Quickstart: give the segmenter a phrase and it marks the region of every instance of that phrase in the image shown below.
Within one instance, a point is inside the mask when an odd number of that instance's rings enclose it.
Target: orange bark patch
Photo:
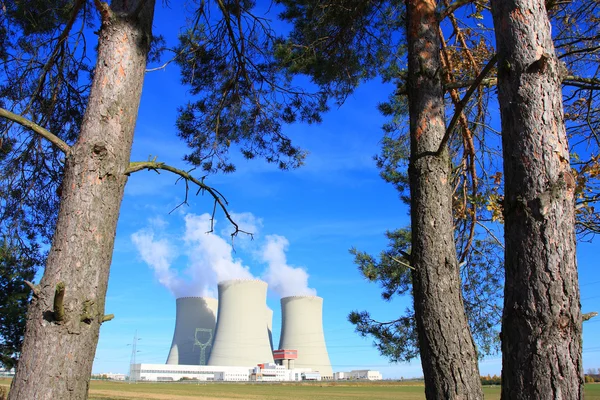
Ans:
[[[413,37],[419,37],[419,31],[424,19],[429,20],[435,19],[436,1],[432,0],[413,0],[408,3],[409,9],[414,13],[409,22],[409,35]]]
[[[421,119],[420,123],[417,126],[415,130],[415,136],[416,140],[419,140],[422,135],[427,129],[427,120],[425,119]]]
[[[532,14],[530,10],[529,9],[525,9],[525,10],[519,8],[515,8],[514,10],[510,12],[510,17],[511,19],[520,21],[525,24],[529,19],[529,18]]]

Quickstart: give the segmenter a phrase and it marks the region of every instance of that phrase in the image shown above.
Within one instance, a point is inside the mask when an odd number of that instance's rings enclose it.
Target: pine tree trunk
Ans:
[[[59,215],[52,245],[37,296],[33,298],[29,308],[25,339],[16,376],[13,380],[9,396],[9,400],[62,400],[87,398],[88,386],[100,328],[104,314],[105,297],[119,211],[127,177],[123,174],[128,166],[135,124],[137,116],[151,35],[154,1],[147,0],[137,17],[123,15],[136,9],[138,1],[114,1],[103,15],[103,23],[99,36],[98,58],[88,104],[78,140],[66,160]],[[59,282],[64,284],[63,310],[55,299]]]
[[[574,230],[574,180],[569,163],[569,153],[563,117],[560,67],[554,51],[549,21],[543,0],[495,0],[492,4],[499,58],[499,98],[502,122],[502,135],[505,181],[505,295],[502,328],[502,350],[503,356],[502,399],[583,399],[583,375],[581,359],[581,326],[582,322],[576,260],[576,242]]]
[[[411,253],[414,305],[418,332],[420,352],[425,381],[426,399],[483,399],[480,381],[476,348],[470,332],[464,308],[458,262],[456,254],[452,213],[450,178],[450,161],[447,147],[436,155],[445,133],[444,97],[441,78],[440,47],[435,0],[407,0],[408,83],[411,147],[411,160],[409,168],[411,200],[412,246]]]

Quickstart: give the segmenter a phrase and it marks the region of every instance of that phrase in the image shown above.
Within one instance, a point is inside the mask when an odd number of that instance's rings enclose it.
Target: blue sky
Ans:
[[[377,103],[385,100],[392,87],[373,81],[364,85],[340,108],[334,107],[319,125],[294,125],[285,128],[286,134],[310,153],[304,167],[294,171],[282,172],[260,160],[248,161],[240,159],[235,174],[211,176],[207,181],[226,196],[231,211],[256,234],[253,241],[239,236],[235,242],[236,251],[232,254],[226,232],[228,224],[221,212],[216,215],[215,235],[204,235],[202,223],[213,208],[209,197],[189,197],[189,206],[183,206],[170,213],[185,197],[184,185],[169,173],[137,172],[130,177],[120,215],[105,312],[115,314],[115,319],[102,326],[93,372],[128,372],[132,341],[135,331],[139,335],[137,362],[165,363],[170,346],[175,322],[175,295],[201,289],[216,292],[216,274],[209,264],[216,259],[223,268],[264,278],[277,282],[277,272],[287,268],[301,268],[306,274],[293,270],[301,284],[306,277],[306,287],[283,287],[280,292],[312,289],[324,299],[324,331],[334,372],[366,367],[381,370],[385,378],[422,376],[419,360],[406,364],[391,364],[372,347],[372,340],[360,338],[346,318],[351,310],[369,310],[376,320],[396,319],[410,303],[409,297],[386,302],[381,299],[379,288],[363,279],[356,268],[348,251],[352,246],[376,254],[386,246],[385,231],[408,225],[407,207],[399,201],[397,192],[382,180],[372,158],[379,150],[384,119],[376,110]],[[185,86],[180,85],[177,67],[170,65],[165,69],[147,74],[131,160],[147,160],[150,156],[178,167],[188,169],[181,160],[187,148],[175,135],[176,109],[189,99]],[[600,296],[596,290],[600,283],[600,273],[596,264],[598,244],[581,243],[578,250],[583,312],[600,311]],[[600,368],[600,318],[584,323],[584,368]],[[158,8],[154,32],[164,34],[168,41],[174,38],[181,18],[173,1],[172,9]],[[274,343],[278,344],[280,321],[279,293],[270,289],[267,303],[274,311],[273,329]],[[488,357],[481,362],[481,374],[499,374],[501,367],[500,355]]]

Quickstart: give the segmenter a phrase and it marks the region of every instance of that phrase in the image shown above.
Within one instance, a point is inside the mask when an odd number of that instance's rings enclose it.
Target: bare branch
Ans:
[[[27,280],[24,280],[24,283],[31,289],[33,297],[38,297],[39,295],[39,286],[34,284],[31,282]]]
[[[496,242],[502,249],[505,249],[505,247],[503,243],[499,240],[489,228],[479,221],[476,221],[477,224],[485,229],[487,232]]]
[[[439,15],[438,20],[441,21],[447,17],[459,8],[470,3],[471,3],[475,2],[472,0],[458,0],[451,4]]]
[[[468,80],[464,81],[449,82],[443,85],[445,90],[460,89],[465,88],[472,87],[476,80]],[[490,78],[482,79],[478,86],[482,86],[489,87],[497,85],[497,78],[493,77],[495,78]]]
[[[437,151],[436,154],[440,154],[440,153],[446,145],[452,133],[458,122],[460,115],[475,91],[480,85],[482,80],[483,80],[496,64],[498,57],[496,53],[489,61],[487,64],[477,77],[473,83],[469,88],[460,102],[456,107],[455,112]]]
[[[112,320],[114,318],[114,314],[107,314],[102,317],[101,323],[102,323]]]
[[[58,137],[49,131],[33,122],[19,115],[13,113],[5,109],[0,108],[0,116],[10,120],[32,130],[32,131],[46,139],[58,148],[67,155],[69,154],[71,149],[69,145]]]
[[[455,89],[460,89],[472,87],[475,82],[474,78],[473,80],[466,80],[462,81],[448,82],[444,84],[444,90],[448,91]],[[478,86],[487,87],[497,86],[497,78],[493,77],[494,78],[486,78],[481,80]],[[404,95],[408,94],[406,85],[400,85],[394,94],[398,95]]]
[[[582,315],[582,320],[585,321],[590,320],[592,318],[597,316],[599,314],[596,312],[589,312],[591,313],[586,313]]]
[[[412,270],[417,270],[414,267],[394,257],[392,257],[390,256],[391,259],[396,262]]]
[[[143,170],[163,170],[171,172],[177,175],[186,182],[186,199],[183,204],[187,201],[188,183],[189,182],[196,184],[199,188],[199,192],[203,191],[209,193],[214,199],[213,219],[217,206],[222,210],[228,220],[235,228],[235,231],[231,234],[232,238],[239,233],[244,233],[253,236],[252,233],[240,229],[238,224],[233,220],[227,209],[228,202],[222,194],[215,189],[205,184],[203,181],[196,178],[186,171],[173,167],[162,162],[150,161],[145,161],[141,162],[131,162],[125,173],[126,175]],[[213,225],[213,221],[211,221],[211,232]]]

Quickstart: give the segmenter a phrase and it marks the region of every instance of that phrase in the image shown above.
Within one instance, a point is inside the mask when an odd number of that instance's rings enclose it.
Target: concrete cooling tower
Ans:
[[[230,280],[221,282],[218,286],[219,300],[218,313],[219,317],[217,323],[215,337],[208,365],[215,366],[254,366],[260,363],[274,362],[268,332],[266,303],[267,283],[259,280]]]
[[[272,351],[274,350],[272,336],[272,326],[273,314],[273,310],[268,307],[266,307],[266,319],[268,334],[271,350]]]
[[[282,325],[279,349],[292,350],[297,350],[296,368],[310,368],[314,371],[319,371],[323,379],[333,379],[333,373],[325,342],[322,319],[323,298],[315,296],[292,296],[281,299],[282,315]]]
[[[174,334],[172,344],[166,364],[197,365],[206,365],[210,355],[213,341],[216,323],[217,304],[217,300],[212,298],[196,297],[184,297],[176,299],[176,321]]]

